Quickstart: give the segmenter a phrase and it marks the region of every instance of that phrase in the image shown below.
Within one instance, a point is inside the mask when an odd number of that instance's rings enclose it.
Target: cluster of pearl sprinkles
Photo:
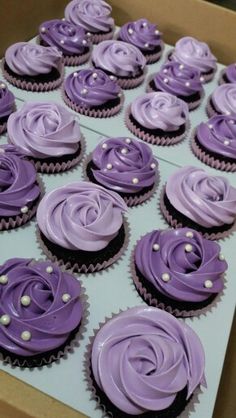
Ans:
[[[88,93],[88,89],[87,88],[83,88],[80,92],[80,94],[84,96],[85,95]],[[93,74],[92,72],[92,77],[95,81],[98,77],[98,74],[95,72]],[[117,78],[113,75],[110,75],[109,77],[111,81],[115,81],[116,79]],[[79,76],[79,74],[77,71],[73,73],[73,77],[75,77],[75,78]],[[120,91],[118,94],[118,97],[121,97],[122,95],[122,94]]]
[[[11,316],[7,314],[3,314],[0,318],[0,324],[4,326],[8,326],[11,322]],[[30,306],[31,302],[31,299],[29,295],[24,295],[20,297],[20,302],[22,306],[26,307]],[[32,337],[31,331],[25,330],[21,332],[21,339],[24,341],[30,341]],[[0,278],[0,285],[4,286],[8,284],[9,280],[7,275],[1,275]],[[63,293],[61,299],[63,303],[65,303],[69,302],[72,296],[68,293]],[[53,273],[53,267],[49,265],[49,266],[46,267],[46,271],[49,275]]]
[[[170,274],[166,272],[161,275],[162,280],[165,282],[169,282],[171,278]],[[210,279],[206,279],[208,280],[205,280],[204,285],[205,288],[211,288],[213,287],[213,283]],[[193,246],[189,243],[184,246],[185,252],[189,253],[192,252],[193,248]],[[160,250],[160,246],[158,243],[154,243],[152,247],[152,249],[155,253],[156,252]],[[194,236],[193,232],[191,231],[187,231],[185,235],[188,238],[193,238]],[[221,253],[220,252],[218,258],[220,261],[224,261],[225,259],[224,255]]]
[[[163,80],[165,84],[168,84],[170,80],[169,80],[166,76]],[[183,70],[185,68],[184,64],[180,64],[179,66],[179,70]],[[190,87],[191,83],[188,81],[186,81],[185,84],[186,87]],[[164,68],[163,71],[164,74],[167,74],[168,73],[168,69],[166,68]],[[206,80],[203,79],[205,78],[201,76],[200,78],[200,82],[202,83]]]
[[[47,28],[45,27],[41,27],[40,31],[41,33],[45,33],[47,32]],[[85,47],[88,43],[86,39],[83,39],[82,42],[82,43]],[[64,45],[66,41],[66,37],[65,39],[61,39],[60,42],[61,45]],[[75,36],[72,40],[72,42],[78,43],[78,38],[76,37]],[[72,31],[70,28],[69,33],[72,33]]]
[[[230,145],[230,140],[226,138],[226,140],[225,138],[223,142],[226,146]],[[208,124],[209,129],[211,129],[211,130],[215,127],[211,124]],[[234,120],[231,119],[229,122],[231,124],[235,124]],[[228,112],[228,115],[230,115],[230,112]]]
[[[131,35],[133,35],[134,31],[134,29],[130,28],[128,28],[128,33]],[[150,47],[149,43],[146,42],[144,45],[145,48],[149,48]],[[143,22],[142,25],[143,28],[147,27],[147,22]],[[159,34],[159,30],[157,29],[155,29],[154,33],[158,36]]]

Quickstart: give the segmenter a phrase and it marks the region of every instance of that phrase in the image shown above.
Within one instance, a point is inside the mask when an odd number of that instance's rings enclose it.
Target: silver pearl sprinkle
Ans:
[[[126,138],[125,141],[128,145],[129,144],[131,143],[131,139],[130,138]]]
[[[67,293],[66,293],[62,295],[62,300],[65,304],[66,303],[71,299],[71,295]]]
[[[159,244],[155,243],[154,243],[152,248],[154,252],[155,251],[159,251],[160,247]]]
[[[94,79],[97,79],[98,76],[97,73],[93,73],[92,76]]]
[[[186,237],[189,238],[193,238],[193,232],[189,231],[186,232]]]
[[[159,30],[156,29],[155,32],[156,35],[159,35]]]
[[[147,48],[149,47],[149,43],[145,43],[144,45],[146,49]]]
[[[189,87],[190,86],[190,82],[187,81],[185,84],[186,87]]]
[[[230,141],[228,140],[224,140],[224,145],[229,145],[230,143]]]
[[[41,31],[40,29],[41,33],[45,33],[46,32],[46,28],[45,27],[41,27]]]
[[[82,44],[85,45],[87,45],[87,41],[84,39],[83,41],[82,39]]]
[[[143,22],[142,26],[145,27],[147,26],[147,23],[145,22]]]
[[[6,314],[5,314],[1,316],[0,319],[0,323],[4,326],[6,326],[10,324],[11,320],[10,316]]]
[[[180,70],[183,70],[184,68],[184,64],[180,64],[179,67]]]
[[[208,124],[209,129],[213,129],[213,125],[212,124]]]
[[[73,75],[75,77],[79,76],[78,75],[78,72],[74,72]]]
[[[185,250],[186,252],[190,252],[194,249],[193,248],[191,244],[186,244],[185,246]]]
[[[60,43],[63,45],[65,42],[63,39],[59,41],[61,42]]]
[[[126,154],[128,153],[128,149],[126,148],[122,148],[121,150],[121,154],[125,155]]]
[[[47,266],[46,271],[49,275],[50,274],[53,272],[53,267],[51,266]]]
[[[110,170],[113,168],[112,164],[110,163],[109,162],[106,166],[107,169]]]
[[[128,33],[132,35],[133,34],[133,30],[134,29],[130,28],[128,29]]]
[[[206,280],[204,283],[204,287],[207,288],[212,288],[213,286],[213,284],[211,280]]]
[[[20,209],[22,214],[26,214],[29,210],[27,206],[24,206]]]
[[[156,168],[156,164],[155,163],[151,163],[151,167],[150,165],[151,169],[155,169]]]
[[[0,278],[0,284],[5,285],[8,283],[8,279],[7,275],[1,275]]]
[[[203,82],[201,83],[205,82],[205,80],[203,76],[200,77],[200,82]]]
[[[111,75],[110,76],[110,80],[114,81],[115,80],[115,76]]]
[[[170,275],[167,273],[163,273],[161,277],[164,282],[168,282],[170,279]]]
[[[108,145],[105,143],[103,143],[102,146],[103,149],[107,149]]]
[[[138,184],[139,183],[139,179],[137,178],[133,178],[132,181],[133,184]]]
[[[31,332],[27,331],[23,331],[21,334],[21,338],[23,341],[27,341],[31,340]]]
[[[21,304],[22,305],[26,307],[30,305],[31,301],[31,300],[30,296],[26,295],[23,295],[20,300]]]
[[[225,259],[224,255],[221,253],[220,253],[218,257],[220,261],[224,261]]]
[[[163,69],[163,73],[165,74],[168,73],[168,69]]]
[[[164,78],[164,81],[163,79],[164,83],[168,84],[169,81],[168,78]]]
[[[91,33],[89,32],[87,32],[87,36],[90,37],[91,35]]]
[[[85,88],[81,90],[81,94],[84,95],[86,95],[88,92],[89,91]]]
[[[0,83],[0,87],[1,89],[5,89],[6,87],[6,85],[4,83]]]

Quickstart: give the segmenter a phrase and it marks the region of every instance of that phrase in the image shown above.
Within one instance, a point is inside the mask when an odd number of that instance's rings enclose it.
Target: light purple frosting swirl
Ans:
[[[224,70],[224,73],[226,76],[229,83],[236,83],[236,63],[234,63],[230,65]]]
[[[184,125],[188,120],[189,116],[189,112],[187,104],[182,100],[171,94],[163,92],[156,92],[152,93],[147,93],[135,98],[131,105],[131,114],[139,124],[143,126],[148,129],[160,129],[164,131],[174,131],[178,130],[180,126]]]
[[[66,19],[70,21],[76,25],[83,27],[87,32],[95,33],[100,32],[109,32],[114,26],[114,20],[111,16],[112,9],[110,5],[103,0],[73,0],[65,7],[65,15]]]
[[[8,120],[8,131],[9,141],[20,148],[25,155],[42,159],[50,157],[55,157],[75,153],[78,149],[79,143],[81,136],[79,124],[72,113],[59,104],[51,102],[27,102],[16,112],[11,115]]]
[[[173,52],[170,58],[180,63],[188,65],[200,70],[202,74],[217,70],[216,69],[216,64],[217,60],[215,56],[211,52],[209,46],[205,42],[201,42],[193,37],[188,36],[184,37],[177,41]]]
[[[58,19],[48,21],[44,22],[39,26],[40,39],[49,46],[56,46],[63,54],[68,55],[79,55],[84,53],[85,49],[90,48],[90,43],[85,32],[84,28],[77,26],[70,22]]]
[[[31,43],[25,42],[20,42],[12,45],[6,50],[5,57],[6,62],[9,67],[15,74],[32,76],[42,74],[46,74],[51,72],[53,68],[60,70],[62,65],[62,53],[55,47],[46,47],[39,45]]]
[[[117,192],[130,193],[135,193],[154,184],[157,174],[158,163],[153,154],[151,149],[148,145],[134,139],[127,138],[121,137],[123,138],[111,138],[103,140],[95,149],[92,154],[92,160],[96,166],[96,169],[91,169],[96,180],[105,187],[107,187]],[[132,180],[138,177],[138,183],[134,184]]]
[[[138,75],[142,71],[143,71],[146,64],[146,59],[138,48],[131,44],[125,42],[114,40],[109,40],[102,42],[95,47],[92,53],[92,61],[95,66],[113,74],[118,77],[130,77]]]
[[[187,97],[196,93],[202,93],[203,89],[202,84],[200,80],[200,73],[198,70],[188,66],[174,61],[170,61],[163,65],[159,72],[152,78],[156,87],[159,90],[179,96],[185,96]]]
[[[219,293],[223,288],[223,275],[227,268],[227,263],[219,258],[220,250],[220,246],[215,242],[203,238],[201,234],[188,228],[177,228],[179,229],[157,230],[147,234],[139,241],[135,249],[135,264],[144,277],[162,294],[168,297],[179,301],[196,302],[200,302],[208,299],[211,295]],[[169,273],[170,279],[167,283],[162,280],[162,274]],[[211,280],[213,286],[210,288],[205,287],[205,280]],[[154,250],[154,244],[159,244],[159,251]],[[186,251],[187,246],[192,246],[192,251]],[[185,235],[190,232],[192,233],[192,238]]]
[[[71,101],[79,105],[85,106],[89,108],[94,106],[98,106],[106,103],[110,101],[118,98],[121,93],[121,89],[115,80],[111,80],[111,79],[105,72],[101,70],[88,69],[84,69],[77,72],[71,74],[65,79],[64,86],[65,92]]]
[[[80,283],[69,273],[62,272],[58,266],[47,261],[36,262],[30,259],[14,258],[10,259],[0,266],[0,275],[7,275],[8,282],[0,287],[0,316],[9,314],[10,322],[7,326],[0,325],[0,346],[13,354],[27,357],[43,353],[59,347],[66,342],[71,332],[79,325],[82,315],[82,308],[80,300],[81,290]],[[25,341],[20,337],[23,331],[27,331],[31,333],[31,340]],[[30,304],[27,306],[22,305],[21,300],[23,296],[30,296]],[[70,294],[70,299],[65,303],[62,299],[63,294]],[[53,269],[50,274],[46,270],[49,266]]]
[[[116,407],[127,414],[134,415],[140,415],[150,411],[160,411],[170,406],[174,401],[178,392],[187,386],[189,398],[194,391],[200,384],[206,385],[204,376],[205,360],[204,351],[200,340],[196,333],[186,324],[164,311],[152,307],[140,306],[129,309],[115,316],[101,327],[96,336],[93,343],[91,361],[94,379],[99,387]]]
[[[234,116],[219,115],[213,117],[206,123],[202,122],[197,128],[196,132],[196,136],[198,140],[203,147],[213,152],[236,160],[236,115]]]
[[[211,96],[211,100],[216,111],[221,114],[232,115],[236,115],[236,83],[227,83],[229,84],[224,84],[217,87],[214,91]]]
[[[13,94],[8,88],[6,84],[1,81],[0,82],[0,118],[4,118],[8,116],[14,111],[15,103],[15,98]]]
[[[156,47],[161,46],[161,48],[163,43],[161,37],[162,34],[158,31],[157,26],[153,24],[146,19],[143,18],[133,22],[129,22],[123,25],[120,29],[118,34],[118,38],[122,41],[130,43],[134,45],[144,52],[153,51]]]
[[[107,190],[100,186],[87,182],[75,182],[59,188],[45,195],[38,206],[37,215],[37,219],[38,225],[43,234],[52,242],[62,247],[73,250],[93,251],[97,251],[106,247],[112,239],[116,237],[123,223],[123,213],[128,209],[123,200],[117,193]]]
[[[179,169],[170,176],[166,185],[166,194],[172,206],[187,217],[198,224],[206,228],[211,228],[217,226],[221,226],[225,224],[231,224],[235,221],[236,215],[236,188],[231,186],[227,178],[220,176],[213,176],[208,174],[202,169],[191,166],[187,166]]]

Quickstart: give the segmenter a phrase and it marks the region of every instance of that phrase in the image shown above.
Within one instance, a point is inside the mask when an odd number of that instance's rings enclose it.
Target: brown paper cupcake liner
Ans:
[[[85,63],[89,60],[91,52],[90,49],[87,53],[79,55],[80,56],[74,56],[64,55],[63,58],[63,64],[66,66],[79,66]]]
[[[219,115],[221,113],[216,112],[215,109],[214,110],[211,104],[210,103],[211,96],[208,100],[206,107],[206,113],[209,118],[211,118],[211,117]]]
[[[107,33],[100,33],[98,34],[94,33],[90,33],[89,39],[90,39],[93,44],[98,44],[103,41],[108,40],[109,40],[113,39],[114,31],[114,29],[113,29]]]
[[[7,122],[6,122],[1,125],[0,126],[0,135],[6,131],[7,129]]]

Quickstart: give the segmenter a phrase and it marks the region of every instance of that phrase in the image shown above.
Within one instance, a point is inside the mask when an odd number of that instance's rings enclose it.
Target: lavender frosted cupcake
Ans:
[[[184,138],[189,127],[189,114],[188,105],[182,100],[171,94],[162,92],[157,92],[155,93],[147,93],[137,97],[127,109],[126,114],[126,124],[128,128],[134,135],[147,142],[158,145],[172,145],[179,142]]]
[[[180,39],[177,42],[174,49],[169,57],[170,59],[178,62],[181,64],[187,65],[193,67],[201,72],[201,81],[206,82],[211,81],[214,76],[215,72],[217,68],[217,59],[212,53],[209,47],[205,42],[201,42],[193,37],[188,36]]]
[[[85,29],[81,27],[77,26],[70,22],[63,20],[57,19],[52,20],[48,21],[42,23],[39,28],[39,41],[41,45],[46,46],[56,47],[62,52],[63,56],[63,63],[68,66],[73,66],[80,65],[84,63],[89,59],[90,53],[90,41],[86,34]]]
[[[11,258],[0,266],[0,282],[1,286],[0,297],[0,352],[4,361],[20,367],[38,367],[56,360],[65,355],[68,351],[80,327],[83,311],[81,300],[81,287],[79,281],[70,274],[62,271],[55,265],[47,261],[35,261],[31,259]]]
[[[96,44],[102,41],[112,39],[114,31],[114,20],[111,16],[112,9],[110,5],[103,0],[73,0],[65,7],[65,16],[67,20],[71,22],[77,26],[83,27],[93,43]]]
[[[158,180],[158,163],[153,154],[149,146],[134,139],[121,137],[123,138],[114,138],[104,139],[95,149],[89,157],[86,166],[86,174],[90,181],[103,186],[108,189],[117,192],[125,201],[128,206],[133,206],[142,203],[152,196]]]
[[[203,238],[199,232],[186,228],[179,228],[177,229],[157,230],[147,234],[140,239],[137,244],[132,259],[133,280],[138,292],[147,304],[164,309],[176,316],[192,316],[200,314],[204,311],[204,308],[211,304],[222,291],[224,286],[223,276],[227,268],[227,264],[224,259],[224,257],[220,252],[220,246],[215,242]]]
[[[111,76],[116,77],[118,84],[124,89],[128,89],[135,88],[143,82],[145,76],[146,64],[146,59],[140,50],[135,46],[122,41],[113,40],[109,41],[104,41],[94,48],[92,55],[92,63],[96,69],[101,69]]]
[[[154,63],[160,59],[164,46],[162,39],[162,35],[157,28],[158,27],[154,24],[143,18],[136,21],[127,23],[121,27],[118,33],[118,40],[124,41],[133,45],[140,49],[142,53],[145,57],[148,65]]]
[[[230,234],[233,230],[235,226],[236,216],[236,188],[232,187],[227,178],[220,176],[213,176],[206,173],[203,169],[191,166],[186,166],[179,169],[170,176],[163,190],[160,203],[162,213],[169,224],[174,228],[187,227],[192,228],[202,233],[204,237],[212,240],[223,238]]]
[[[224,171],[232,172],[236,171],[236,115],[234,116],[219,115],[213,117],[206,123],[203,122],[197,127],[192,140],[192,149],[196,156],[204,163],[214,168]]]
[[[85,69],[70,74],[66,79],[64,83],[63,99],[67,105],[75,111],[86,116],[101,118],[111,117],[118,113],[121,109],[124,99],[122,91],[120,87],[114,79],[114,77],[109,77],[103,70]]]
[[[222,72],[220,76],[219,83],[219,84],[228,83],[236,83],[236,63],[233,63],[225,68]]]
[[[0,82],[0,134],[1,134],[6,131],[7,124],[7,120],[8,120],[10,114],[15,111],[15,98],[13,94],[8,88],[6,84],[1,81]]]
[[[193,68],[183,64],[180,64],[174,61],[170,61],[172,62],[168,62],[162,66],[159,72],[152,76],[148,84],[147,90],[156,92],[160,91],[169,93],[174,95],[186,102],[190,111],[196,108],[200,105],[204,92],[200,78],[200,74],[199,70]]]
[[[3,61],[3,74],[7,81],[20,89],[34,91],[48,91],[56,88],[61,84],[63,77],[62,53],[55,47],[46,47],[26,42],[20,42],[12,45],[6,50],[5,57]]]
[[[209,98],[206,110],[209,117],[211,117],[217,115],[225,114],[226,115],[236,115],[236,83],[228,83],[217,87]]]

